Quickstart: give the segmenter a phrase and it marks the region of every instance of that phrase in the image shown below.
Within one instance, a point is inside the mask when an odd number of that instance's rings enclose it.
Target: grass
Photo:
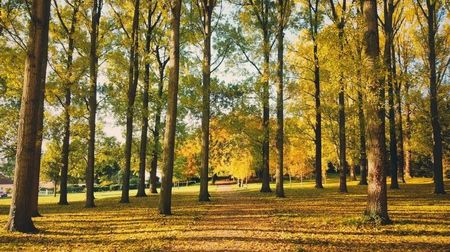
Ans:
[[[286,198],[281,199],[275,198],[274,194],[260,194],[258,184],[251,184],[247,189],[241,189],[234,186],[210,186],[212,201],[208,203],[197,203],[198,187],[174,188],[173,215],[164,217],[157,213],[158,195],[151,195],[146,198],[131,198],[131,204],[119,204],[120,192],[105,192],[96,194],[96,209],[84,209],[84,194],[69,194],[70,206],[60,206],[56,204],[57,198],[46,196],[40,198],[40,211],[44,217],[35,218],[35,224],[42,231],[38,234],[9,233],[0,229],[0,250],[60,250],[142,251],[278,251],[369,250],[392,251],[450,251],[450,194],[442,195],[432,195],[433,186],[431,179],[410,179],[407,184],[400,184],[401,190],[389,190],[389,212],[394,224],[385,226],[375,226],[365,223],[361,217],[366,203],[366,187],[353,182],[348,182],[349,194],[337,193],[338,181],[333,178],[322,190],[314,189],[312,182],[286,184]],[[10,200],[3,198],[0,202],[0,223],[6,223]],[[450,183],[446,180],[446,188],[450,188]],[[137,194],[133,190],[130,195]]]

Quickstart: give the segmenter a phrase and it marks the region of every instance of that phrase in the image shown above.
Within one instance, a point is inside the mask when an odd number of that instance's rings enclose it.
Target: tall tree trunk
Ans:
[[[41,217],[38,207],[39,189],[40,175],[41,161],[43,134],[43,130],[44,108],[44,102],[45,92],[43,88],[40,96],[39,111],[37,123],[37,138],[34,157],[34,172],[33,185],[31,199],[31,217]],[[44,78],[41,83],[45,83],[45,76]]]
[[[62,164],[60,182],[60,198],[58,204],[61,205],[68,205],[67,196],[67,186],[68,176],[69,156],[70,134],[70,113],[69,109],[71,105],[71,92],[70,87],[66,87],[65,93],[64,114],[64,131],[62,151]]]
[[[267,22],[269,9],[269,4],[265,1],[263,13],[264,17],[267,20],[261,24],[261,27],[263,35],[263,65],[262,88],[263,88],[262,95],[263,114],[262,123],[263,132],[262,149],[263,158],[262,177],[262,186],[260,192],[272,192],[270,185],[269,157],[269,122],[270,118],[269,109],[269,87],[270,71],[269,67],[270,61],[270,38],[268,24]]]
[[[363,95],[361,89],[361,87],[359,87],[358,92],[358,113],[360,144],[360,162],[361,178],[359,184],[362,185],[367,185],[367,166],[366,145],[366,125],[364,112],[363,107]],[[359,75],[359,81],[360,85],[362,85],[360,72]]]
[[[133,135],[134,104],[135,102],[139,71],[138,60],[139,22],[139,10],[140,0],[135,0],[134,5],[134,12],[132,28],[132,43],[130,51],[129,82],[127,97],[128,103],[127,102],[126,123],[126,132],[125,155],[125,164],[124,171],[122,179],[122,193],[120,203],[129,203],[129,183],[131,168],[131,158]]]
[[[146,167],[147,147],[147,143],[148,139],[147,135],[148,129],[148,116],[149,112],[148,107],[149,97],[150,75],[150,64],[146,58],[145,69],[144,83],[143,98],[143,114],[142,118],[141,141],[140,152],[139,175],[139,181],[138,188],[137,197],[146,197],[145,188],[145,173]],[[150,54],[150,48],[152,29],[152,16],[153,12],[152,5],[152,1],[150,0],[147,20],[148,20],[148,27],[146,37],[145,52],[146,56]]]
[[[316,123],[315,128],[315,188],[323,188],[322,181],[322,121],[321,111],[320,86],[320,73],[318,53],[318,48],[317,43],[314,38],[314,76],[315,92],[314,96],[315,102]]]
[[[315,135],[315,188],[323,188],[322,181],[322,123],[320,93],[320,69],[318,51],[317,37],[318,29],[318,7],[319,1],[317,0],[312,4],[311,0],[308,1],[309,12],[308,10],[309,17],[309,21],[311,37],[313,44],[314,66],[314,80],[315,92],[314,96],[315,104],[315,117],[316,119],[314,131]],[[312,12],[314,12],[314,17],[312,13]]]
[[[396,127],[398,139],[397,145],[398,161],[397,166],[398,164],[398,169],[401,181],[405,184],[405,179],[404,158],[405,154],[404,151],[403,128],[402,102],[401,93],[401,81],[397,80],[397,76],[396,55],[395,50],[394,43],[392,43],[392,67],[393,77],[395,85],[395,100],[396,102],[395,107],[397,111],[397,129]]]
[[[180,43],[180,22],[181,0],[170,0],[170,15],[171,13],[170,22],[171,29],[170,40],[170,57],[169,72],[168,95],[168,107],[166,116],[166,120],[163,153],[163,165],[161,189],[159,204],[159,210],[160,214],[171,215],[171,201],[173,181],[173,171],[174,159],[175,139],[177,108],[177,98],[179,77]]]
[[[436,25],[436,1],[430,0],[426,0],[428,12],[427,18],[428,30],[428,60],[430,73],[429,77],[430,93],[430,104],[431,120],[433,135],[433,155],[434,177],[434,183],[435,185],[434,194],[445,194],[443,179],[443,167],[442,160],[443,156],[442,149],[442,143],[441,128],[439,120],[438,101],[438,89],[436,69],[436,55],[435,40],[437,23]]]
[[[155,123],[153,133],[154,147],[152,152],[152,156],[150,176],[150,189],[151,193],[157,193],[157,178],[156,174],[158,162],[158,159],[160,151],[160,133],[161,119],[161,115],[163,100],[164,72],[169,59],[168,58],[164,59],[159,52],[159,47],[157,44],[156,51],[156,58],[158,63],[159,69],[159,76],[156,106],[155,119]]]
[[[160,151],[160,133],[161,117],[163,88],[164,80],[164,70],[165,66],[160,65],[159,70],[158,94],[158,98],[156,111],[155,116],[155,123],[153,133],[154,147],[152,152],[152,156],[150,176],[150,187],[151,193],[157,193],[157,179],[156,174],[158,162],[158,158]]]
[[[368,58],[368,63],[372,73],[368,82],[367,112],[369,116],[367,116],[368,150],[368,203],[365,213],[369,218],[382,224],[386,224],[390,222],[387,206],[387,194],[385,170],[383,166],[386,164],[384,156],[385,154],[385,143],[383,119],[384,115],[384,95],[380,92],[384,90],[383,85],[383,81],[378,78],[381,70],[378,64],[379,56],[379,40],[378,31],[377,8],[377,4],[376,0],[364,0],[364,14],[366,26],[365,37],[365,53]]]
[[[344,193],[348,192],[347,188],[346,177],[347,171],[346,148],[346,129],[345,106],[345,93],[344,74],[342,69],[341,69],[339,81],[340,90],[338,95],[339,111],[339,150],[340,172],[340,185],[339,190]],[[342,20],[342,24],[339,27],[339,39],[340,51],[339,53],[342,57],[344,53],[344,25]]]
[[[411,132],[412,128],[411,115],[411,106],[409,93],[410,85],[408,81],[406,81],[405,86],[405,116],[406,114],[405,122],[406,126],[405,131],[405,141],[406,145],[405,164],[405,177],[407,178],[411,178],[411,163],[412,159],[411,142]],[[407,74],[407,72],[404,73]]]
[[[70,144],[70,125],[71,127],[70,119],[71,121],[70,112],[71,101],[72,69],[74,46],[74,40],[73,36],[75,31],[76,23],[76,16],[78,11],[78,7],[76,7],[73,12],[72,19],[71,27],[68,36],[67,64],[66,68],[68,73],[68,80],[66,80],[65,87],[64,115],[64,131],[62,151],[62,164],[60,182],[60,198],[58,204],[61,205],[68,205],[67,196],[67,187],[68,175]]]
[[[95,207],[94,198],[94,180],[95,158],[95,138],[96,122],[97,100],[97,89],[98,67],[98,57],[97,53],[98,33],[100,19],[103,0],[94,0],[93,5],[90,38],[90,69],[89,92],[89,132],[88,155],[88,159],[86,173],[86,202],[85,207],[90,208]]]
[[[202,95],[202,136],[201,159],[200,188],[199,201],[209,201],[208,182],[209,159],[210,133],[210,93],[211,71],[211,41],[212,31],[211,22],[213,10],[215,4],[215,0],[203,0],[201,10],[203,17],[203,33],[204,37],[203,58],[202,74],[203,78]]]
[[[394,5],[392,0],[384,0],[384,18],[385,16],[384,25],[385,42],[384,47],[384,63],[387,74],[386,75],[386,81],[388,88],[389,119],[389,126],[390,138],[389,145],[390,161],[391,189],[397,189],[399,188],[397,175],[398,171],[397,162],[398,162],[397,151],[396,130],[395,115],[394,100],[393,81],[392,58],[393,32],[392,22],[394,10]]]
[[[37,0],[32,2],[31,13],[31,21],[29,31],[29,36],[25,69],[25,73],[19,123],[14,182],[14,188],[11,203],[9,218],[6,228],[8,231],[35,232],[37,230],[32,221],[32,200],[33,191],[35,178],[39,176],[36,165],[36,157],[38,152],[40,152],[40,148],[36,148],[40,140],[38,135],[40,119],[39,118],[42,113],[43,96],[45,88],[46,69],[47,65],[48,39],[50,8],[50,0]]]
[[[276,197],[285,197],[283,184],[284,176],[283,165],[284,167],[284,105],[283,107],[284,100],[284,96],[283,73],[284,63],[283,59],[284,55],[284,36],[285,18],[287,18],[286,7],[286,1],[290,0],[278,0],[278,20],[277,43],[278,48],[277,57],[277,106],[276,104],[277,112],[277,133],[276,140],[277,138],[278,161],[276,173]]]
[[[338,109],[339,141],[339,154],[340,182],[339,191],[345,193],[347,192],[346,176],[347,172],[346,147],[346,130],[345,107],[345,88],[343,66],[341,66],[340,69],[339,84],[338,105]],[[345,25],[346,5],[347,1],[343,0],[341,7],[341,12],[339,15],[334,2],[335,1],[330,0],[330,5],[333,18],[333,21],[337,27],[338,31],[339,45],[339,57],[342,58],[344,57],[344,29]]]

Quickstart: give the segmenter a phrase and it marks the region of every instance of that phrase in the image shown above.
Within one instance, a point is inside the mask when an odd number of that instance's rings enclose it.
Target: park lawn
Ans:
[[[84,251],[88,250],[115,251],[205,251],[217,250],[246,251],[359,250],[402,251],[408,250],[421,251],[450,251],[450,194],[442,195],[432,195],[433,186],[431,179],[411,179],[405,184],[400,184],[401,190],[389,190],[389,212],[394,224],[385,226],[376,226],[365,223],[361,217],[366,203],[366,186],[360,186],[355,182],[349,182],[349,194],[338,193],[337,179],[331,179],[322,190],[314,189],[312,182],[285,184],[287,198],[279,199],[273,194],[262,194],[258,192],[259,184],[251,184],[244,189],[233,186],[211,186],[212,201],[208,203],[197,203],[198,186],[190,186],[186,188],[175,188],[173,198],[173,215],[164,217],[158,214],[157,208],[158,196],[154,195],[144,198],[131,197],[131,204],[119,204],[120,191],[96,193],[96,208],[84,209],[84,194],[69,194],[70,206],[60,206],[56,204],[58,199],[51,196],[40,197],[40,210],[44,217],[35,218],[35,224],[42,231],[37,234],[9,233],[0,229],[0,250],[69,250]],[[0,223],[6,223],[10,199],[1,199],[0,204]],[[446,189],[450,188],[450,181],[446,181]],[[135,190],[129,195],[135,195]]]

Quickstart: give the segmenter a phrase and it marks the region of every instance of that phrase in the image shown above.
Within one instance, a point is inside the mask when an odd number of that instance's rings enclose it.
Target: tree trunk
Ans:
[[[442,149],[442,143],[441,128],[439,120],[438,101],[438,87],[436,73],[436,50],[435,46],[436,24],[436,1],[426,0],[428,12],[427,18],[428,28],[428,58],[430,70],[429,80],[430,82],[430,104],[431,120],[433,135],[433,155],[434,177],[434,183],[435,185],[434,194],[445,194],[443,179],[443,169],[442,160],[443,156]]]
[[[143,96],[143,115],[142,119],[141,140],[140,153],[139,176],[139,183],[138,188],[137,197],[146,197],[145,188],[145,177],[147,150],[147,143],[148,139],[147,135],[148,129],[148,116],[149,112],[148,107],[149,97],[150,75],[150,64],[147,58],[145,65],[144,87]],[[148,27],[146,37],[145,52],[146,56],[150,54],[150,47],[152,31],[152,16],[153,12],[152,7],[152,1],[150,0],[147,20],[148,20]]]
[[[160,64],[160,68],[159,72],[160,76],[158,84],[158,98],[156,111],[155,118],[155,123],[153,132],[154,146],[152,153],[151,169],[150,174],[150,185],[151,193],[157,193],[157,179],[156,174],[158,162],[158,158],[160,150],[160,141],[159,143],[160,133],[161,118],[163,87],[164,72],[164,68]]]
[[[69,165],[70,139],[70,118],[71,95],[72,75],[72,69],[74,46],[74,40],[73,36],[75,31],[76,23],[76,16],[78,11],[78,7],[74,9],[72,17],[72,21],[70,30],[68,36],[67,66],[66,67],[69,76],[65,83],[65,91],[64,114],[64,131],[62,151],[62,164],[60,182],[60,198],[58,204],[61,205],[68,205],[67,196],[68,169]]]
[[[411,106],[409,93],[410,85],[408,81],[405,84],[405,114],[406,116],[405,121],[406,125],[405,132],[406,154],[405,157],[405,177],[407,178],[411,178],[411,163],[412,159],[411,144],[411,132],[412,128],[411,115]]]
[[[276,173],[276,197],[285,197],[284,190],[283,179],[284,181],[284,173],[283,169],[284,163],[284,110],[283,105],[284,101],[283,86],[283,73],[284,63],[283,59],[284,53],[284,28],[285,24],[286,12],[285,2],[290,0],[278,0],[278,20],[277,43],[278,48],[277,57],[277,106],[276,104],[277,112],[277,134],[276,138],[277,142],[278,158],[278,163]]]
[[[156,174],[158,162],[158,159],[160,151],[160,142],[159,140],[160,136],[161,116],[163,93],[164,76],[164,72],[168,59],[162,59],[159,50],[159,46],[157,46],[156,51],[156,56],[159,67],[158,96],[156,103],[155,123],[153,133],[154,147],[152,153],[152,157],[150,175],[150,192],[156,195],[157,191],[157,179]]]
[[[378,31],[377,8],[376,0],[364,0],[364,14],[366,26],[365,37],[365,53],[368,58],[368,63],[372,73],[368,82],[367,103],[367,112],[369,116],[367,117],[368,153],[368,202],[365,214],[372,220],[381,224],[386,224],[390,222],[387,206],[387,197],[386,178],[384,172],[385,158],[383,157],[385,154],[385,143],[383,119],[384,115],[384,95],[380,92],[384,90],[383,85],[383,81],[378,78],[381,70],[378,64],[379,56],[379,40]]]
[[[394,93],[395,91],[395,98],[396,102],[395,107],[397,111],[397,129],[396,127],[398,139],[397,145],[398,161],[397,165],[398,167],[398,172],[400,176],[401,181],[405,184],[405,179],[404,158],[405,154],[404,153],[403,127],[402,103],[401,92],[401,81],[397,81],[397,77],[396,56],[394,48],[394,44],[393,42],[391,47],[392,53],[392,69],[395,86]]]
[[[89,101],[89,132],[88,155],[88,159],[86,173],[86,202],[85,207],[90,208],[95,207],[94,198],[94,180],[95,158],[95,138],[96,122],[97,100],[97,89],[98,67],[97,45],[99,24],[103,0],[94,0],[93,3],[92,19],[91,23],[90,40],[91,43],[90,48],[90,68]]]
[[[175,141],[176,122],[177,110],[177,98],[179,77],[180,27],[181,0],[171,0],[170,5],[171,13],[170,22],[171,29],[170,40],[170,57],[169,72],[168,95],[168,107],[166,116],[166,120],[163,153],[163,167],[161,189],[159,204],[159,210],[160,214],[171,215],[171,198],[173,182],[172,183],[173,175]]]
[[[263,69],[262,84],[263,88],[262,95],[263,115],[262,122],[263,133],[262,148],[263,167],[262,168],[262,186],[260,192],[272,192],[270,185],[269,157],[269,133],[269,122],[270,118],[269,109],[269,86],[270,72],[269,68],[270,60],[270,44],[268,23],[264,21],[261,25],[263,36]],[[263,13],[265,19],[268,19],[269,6],[265,1]]]
[[[367,166],[366,145],[366,132],[365,134],[366,126],[365,117],[363,107],[363,95],[361,89],[362,88],[359,88],[358,93],[358,118],[359,122],[360,150],[360,168],[361,178],[359,184],[362,185],[367,185]],[[361,79],[361,75],[360,74],[358,75],[360,85],[362,85]]]
[[[124,171],[122,179],[122,193],[120,203],[129,203],[129,183],[131,167],[131,158],[133,135],[134,104],[135,102],[139,71],[138,60],[139,22],[139,10],[140,0],[135,0],[134,5],[134,12],[132,30],[132,43],[130,51],[129,82],[127,97],[128,103],[127,102],[126,125],[126,132],[125,155],[125,164]]]
[[[340,184],[339,191],[343,193],[348,192],[347,188],[346,179],[347,170],[346,151],[346,130],[345,107],[345,89],[343,69],[340,73],[339,84],[340,88],[338,96],[339,110],[339,150],[340,172]],[[339,27],[339,35],[340,55],[343,56],[344,52],[344,37],[343,22]]]
[[[40,127],[39,115],[43,109],[39,105],[43,103],[42,99],[45,88],[46,69],[47,65],[48,39],[49,20],[50,12],[50,0],[37,0],[32,2],[31,13],[31,22],[29,30],[28,50],[25,67],[25,73],[19,123],[14,182],[14,188],[12,196],[9,218],[6,228],[8,231],[31,232],[37,231],[32,220],[32,203],[31,199],[33,194],[33,185],[35,178],[39,176],[36,169],[36,153],[40,152],[40,148],[36,148],[39,141],[38,131]]]
[[[385,16],[384,25],[385,42],[384,47],[384,65],[386,70],[386,81],[388,88],[389,119],[389,128],[390,138],[389,145],[390,161],[391,189],[397,189],[399,188],[397,175],[398,171],[397,162],[398,162],[397,151],[396,130],[395,117],[393,85],[393,81],[392,58],[391,52],[393,41],[393,31],[392,22],[394,10],[393,0],[384,0],[384,18]]]
[[[35,165],[34,172],[35,172],[33,180],[33,185],[31,199],[31,217],[41,217],[41,215],[38,208],[39,188],[40,177],[41,157],[42,148],[43,132],[44,107],[44,102],[45,92],[43,88],[42,90],[40,98],[39,111],[37,123],[37,136],[35,157],[34,164]],[[42,83],[45,83],[45,77],[42,81]]]
[[[199,201],[209,201],[208,184],[209,157],[210,135],[210,96],[211,68],[211,41],[212,31],[211,22],[213,10],[216,0],[204,0],[202,5],[203,21],[203,28],[204,40],[202,73],[203,77],[202,98],[202,136],[201,159],[200,189],[199,197]]]
[[[343,66],[340,66],[339,86],[338,101],[338,106],[339,144],[339,160],[340,182],[339,191],[343,193],[347,192],[346,176],[347,172],[346,147],[346,135],[345,102],[345,88]],[[339,46],[339,58],[344,58],[344,29],[345,25],[346,5],[347,1],[345,0],[341,6],[341,12],[342,13],[338,14],[334,1],[330,0],[330,4],[333,21],[336,26],[338,30]]]
[[[317,37],[318,27],[318,5],[320,1],[316,0],[314,7],[311,1],[308,1],[309,12],[309,21],[311,37],[313,44],[314,66],[314,80],[315,92],[314,96],[315,104],[315,115],[316,119],[314,131],[315,135],[315,188],[323,188],[322,181],[322,137],[321,112],[320,89],[320,69],[318,51]],[[314,17],[312,13],[312,12],[314,12]]]
[[[355,170],[356,169],[356,165],[352,163],[353,164],[348,165],[350,166],[350,179],[353,181],[357,181]]]

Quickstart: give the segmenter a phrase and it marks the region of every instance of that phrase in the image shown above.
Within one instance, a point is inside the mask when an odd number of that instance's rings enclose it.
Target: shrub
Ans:
[[[67,188],[67,192],[70,193],[79,193],[83,192],[84,188],[80,186],[75,184],[76,185],[68,185]]]
[[[116,191],[121,189],[121,185],[117,184],[113,184],[109,186],[109,190],[112,191]]]

